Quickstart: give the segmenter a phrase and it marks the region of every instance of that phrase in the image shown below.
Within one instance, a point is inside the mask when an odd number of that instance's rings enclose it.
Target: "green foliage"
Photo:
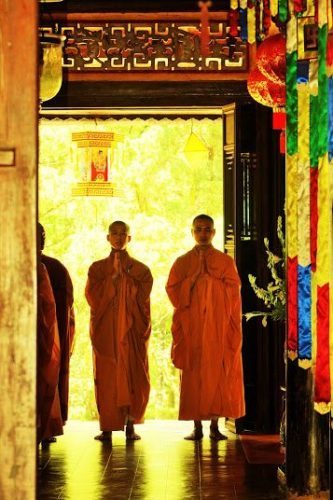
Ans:
[[[263,301],[268,311],[257,311],[249,312],[244,315],[247,321],[254,317],[262,317],[262,322],[263,326],[267,327],[267,317],[271,317],[275,321],[285,320],[286,312],[286,292],[285,269],[285,240],[282,228],[282,217],[279,215],[277,222],[277,233],[283,255],[280,257],[274,254],[270,249],[268,239],[264,237],[264,244],[266,249],[267,259],[267,266],[271,274],[273,281],[269,282],[266,289],[259,287],[256,282],[256,277],[250,274],[248,276],[252,288],[259,299]]]
[[[112,220],[121,219],[129,223],[131,228],[132,240],[128,248],[129,253],[149,266],[154,276],[154,282],[151,300],[152,316],[152,331],[149,348],[149,357],[151,381],[151,393],[146,418],[176,418],[178,410],[179,373],[170,362],[172,308],[165,293],[165,285],[170,267],[177,256],[189,250],[194,245],[190,230],[193,217],[202,212],[211,214],[215,218],[217,230],[214,244],[222,248],[222,133],[221,120],[204,119],[200,120],[110,119],[51,120],[41,119],[40,134],[39,218],[46,231],[46,242],[45,253],[61,260],[68,269],[74,284],[76,323],[76,341],[71,363],[70,390],[70,418],[91,419],[96,418],[91,347],[89,335],[89,309],[84,296],[84,291],[88,269],[91,263],[108,255],[110,248],[106,238],[107,228]],[[71,197],[71,185],[81,178],[76,166],[75,148],[71,141],[71,132],[90,131],[113,131],[123,135],[123,142],[117,151],[111,177],[123,194],[117,198]],[[183,154],[184,147],[192,129],[207,145],[210,154],[201,157],[190,165]]]

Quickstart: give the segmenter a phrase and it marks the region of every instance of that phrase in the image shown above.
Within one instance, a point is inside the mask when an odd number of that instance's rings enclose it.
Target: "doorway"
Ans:
[[[215,220],[217,231],[214,243],[217,248],[223,249],[224,220],[223,215],[223,129],[221,109],[188,109],[143,111],[133,116],[102,115],[69,117],[49,116],[41,118],[39,128],[40,147],[39,166],[39,218],[46,231],[45,254],[55,257],[65,264],[73,279],[76,321],[76,341],[71,363],[69,419],[92,420],[97,418],[94,394],[89,327],[89,308],[83,295],[89,266],[93,261],[106,257],[110,249],[106,239],[107,228],[112,220],[124,220],[130,224],[132,235],[129,252],[151,268],[154,278],[154,284],[151,298],[152,318],[152,331],[149,350],[151,385],[150,401],[146,413],[147,419],[176,419],[178,408],[178,373],[172,366],[170,359],[171,334],[170,329],[172,310],[164,289],[170,267],[177,256],[189,250],[193,245],[190,229],[193,217],[200,213],[209,213]],[[117,186],[117,197],[73,196],[72,189],[80,176],[76,161],[76,152],[71,133],[86,131],[114,132],[121,135],[111,167],[112,182]],[[191,133],[201,145],[198,151],[186,152]]]

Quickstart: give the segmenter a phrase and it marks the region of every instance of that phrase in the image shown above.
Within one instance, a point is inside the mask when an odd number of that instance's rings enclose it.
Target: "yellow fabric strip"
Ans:
[[[298,175],[297,168],[298,170],[298,155],[297,153],[291,156],[287,154],[286,157],[286,222],[287,248],[287,254],[290,258],[294,258],[298,254],[297,241],[298,241],[297,234],[297,197]]]
[[[298,362],[299,367],[303,369],[308,369],[312,367],[312,361],[308,359],[299,359]]]
[[[304,266],[310,265],[310,176],[309,153],[309,112],[310,108],[309,95],[309,89],[307,83],[297,84],[298,98],[298,170],[297,195],[297,210],[298,224],[297,228],[298,240],[298,264]]]
[[[288,351],[288,358],[292,361],[293,361],[297,359],[297,352],[289,350]]]
[[[316,96],[318,95],[318,59],[311,59],[309,65],[309,82],[310,94]]]
[[[307,8],[305,12],[304,11],[303,16],[309,17],[313,17],[315,14],[315,5],[313,0],[307,0]]]
[[[263,27],[263,1],[260,1],[259,4],[259,33],[263,35],[264,34]]]
[[[255,12],[255,8],[253,7],[247,9],[248,23],[248,43],[252,44],[256,42],[256,25]]]
[[[297,20],[296,16],[292,15],[287,24],[286,49],[288,53],[291,53],[297,50]],[[289,9],[293,9],[290,11],[293,12],[294,6],[293,8],[293,3],[289,2]]]
[[[318,286],[322,286],[330,281],[332,252],[331,247],[331,230],[332,226],[331,222],[332,218],[332,208],[331,203],[332,199],[330,191],[331,181],[330,171],[333,168],[329,165],[327,152],[325,155],[319,158],[318,171],[318,227],[317,260],[317,276]]]
[[[310,100],[309,85],[306,83],[302,83],[297,85],[298,101],[298,150],[299,156],[298,161],[304,163],[308,163],[309,159],[309,137],[310,131],[309,127],[310,113]],[[308,179],[308,184],[310,182]]]
[[[331,409],[331,404],[329,403],[321,402],[319,403],[314,403],[314,407],[315,411],[316,411],[321,414],[325,414],[329,413]]]
[[[234,10],[238,9],[238,0],[231,0],[230,3],[230,7],[233,11]]]
[[[271,16],[273,17],[277,15],[278,13],[278,0],[271,0],[270,4]]]
[[[323,27],[326,23],[327,25],[328,17],[328,13],[327,0],[318,0],[318,24],[319,28]]]
[[[328,30],[332,29],[333,24],[332,13],[332,5],[330,1],[328,1],[327,4],[327,16]]]

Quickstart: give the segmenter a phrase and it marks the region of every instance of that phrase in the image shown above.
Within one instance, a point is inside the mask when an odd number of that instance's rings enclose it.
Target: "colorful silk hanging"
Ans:
[[[325,413],[333,409],[333,248],[333,227],[332,218],[333,196],[333,35],[330,31],[333,27],[332,5],[330,0],[270,0],[247,0],[238,5],[238,0],[231,0],[231,9],[241,9],[240,18],[241,37],[251,45],[266,38],[271,19],[278,24],[285,26],[287,43],[286,66],[286,107],[287,119],[286,142],[286,200],[287,282],[287,342],[288,356],[305,369],[312,370],[314,377],[314,407],[318,412]],[[269,85],[263,74],[261,84],[252,70],[248,83],[250,95],[267,106],[270,96]],[[318,48],[313,42],[318,27]],[[236,22],[232,13],[234,32]]]
[[[300,0],[294,0],[294,11],[287,23],[287,74],[286,78],[287,96],[287,140],[286,173],[287,178],[286,209],[287,246],[288,334],[287,344],[289,357],[294,360],[297,356],[299,366],[305,369],[312,369],[314,376],[314,406],[317,411],[324,413],[330,411],[332,400],[333,351],[332,291],[333,259],[332,211],[333,133],[333,89],[332,72],[333,50],[332,43],[329,39],[327,26],[331,11],[325,0],[320,0],[317,4],[309,1],[307,6]],[[307,21],[301,19],[302,15],[311,15],[318,15],[318,51],[313,54],[313,44],[307,55],[305,28]],[[285,7],[284,1],[279,1],[279,17]],[[315,24],[317,19],[313,17],[310,21]],[[301,43],[296,42],[301,35]]]

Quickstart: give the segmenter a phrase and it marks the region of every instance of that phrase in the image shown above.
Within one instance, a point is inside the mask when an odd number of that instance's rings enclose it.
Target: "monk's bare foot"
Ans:
[[[226,438],[228,437],[224,435],[218,430],[220,429],[211,426],[210,429],[210,436],[209,434],[210,439],[217,441],[224,440],[228,439]]]
[[[185,440],[196,441],[198,441],[202,439],[203,437],[203,433],[202,428],[198,427],[199,428],[194,428],[194,429],[190,435],[184,437]]]
[[[132,424],[127,424],[126,429],[126,440],[128,441],[132,441],[141,440],[141,436],[136,433],[134,429],[134,425]]]
[[[99,441],[106,442],[110,442],[112,437],[112,433],[109,431],[102,431],[100,434],[95,436],[94,439]]]

